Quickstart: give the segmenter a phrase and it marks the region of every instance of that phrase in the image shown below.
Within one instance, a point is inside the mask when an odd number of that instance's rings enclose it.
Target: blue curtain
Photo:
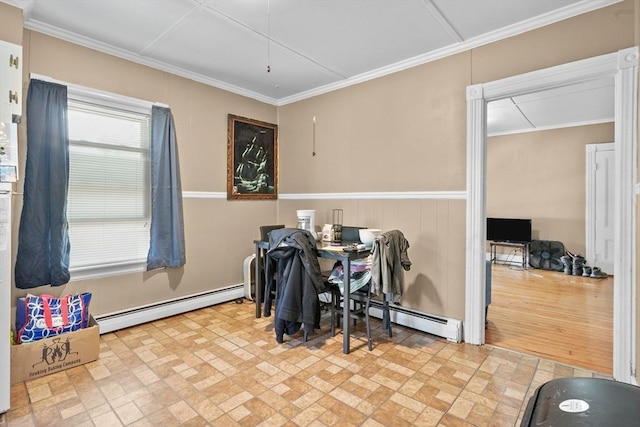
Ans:
[[[152,206],[151,236],[149,253],[147,259],[147,270],[169,267],[180,267],[186,263],[185,252],[184,229],[182,202],[182,192],[174,121],[170,109],[154,106],[152,109],[151,138]]]
[[[23,198],[23,207],[21,215],[18,238],[18,248],[15,269],[15,282],[17,287],[24,289],[47,285],[58,286],[66,283],[70,280],[69,265],[69,257],[70,249],[66,211],[69,170],[69,149],[67,115],[67,87],[62,85],[36,80],[31,80],[28,91],[27,104],[27,152]]]

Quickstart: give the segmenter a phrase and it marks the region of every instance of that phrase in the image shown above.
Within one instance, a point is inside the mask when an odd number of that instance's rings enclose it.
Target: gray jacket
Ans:
[[[392,230],[382,234],[373,242],[372,252],[373,262],[372,260],[371,274],[372,292],[375,294],[383,293],[392,296],[391,300],[397,302],[400,300],[404,284],[404,271],[409,271],[411,266],[407,251],[410,245],[400,230]]]

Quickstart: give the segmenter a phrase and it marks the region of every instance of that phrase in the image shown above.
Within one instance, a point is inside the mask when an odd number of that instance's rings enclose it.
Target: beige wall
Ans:
[[[277,108],[32,32],[25,31],[25,82],[30,71],[58,79],[170,105],[176,119],[184,191],[225,192],[226,114],[231,113],[280,124],[280,194],[399,191],[444,192],[444,197],[432,200],[286,200],[258,202],[228,201],[218,198],[185,198],[187,265],[178,271],[127,275],[121,277],[70,284],[55,292],[89,290],[95,293],[93,313],[100,314],[242,282],[241,263],[252,250],[251,240],[257,236],[259,224],[281,222],[294,226],[296,208],[318,209],[318,225],[329,220],[331,208],[343,207],[346,224],[403,230],[411,243],[412,270],[406,275],[410,285],[405,305],[416,304],[436,314],[459,318],[464,317],[465,202],[450,194],[466,190],[466,86],[615,51],[638,43],[636,1],[631,0],[425,65],[276,109]],[[21,41],[13,28],[21,25],[21,12],[0,2],[0,38]],[[312,118],[316,116],[315,158],[312,154]],[[51,292],[49,287],[35,290]]]
[[[276,219],[276,202],[229,202],[223,197],[226,192],[227,113],[231,113],[274,123],[277,117],[276,107],[107,55],[32,31],[25,31],[23,44],[25,96],[30,72],[59,80],[150,101],[168,104],[171,108],[176,122],[181,167],[183,190],[189,192],[219,193],[218,196],[203,198],[184,198],[187,263],[184,268],[164,270],[76,282],[57,288],[43,287],[30,290],[31,292],[61,294],[80,291],[93,292],[91,311],[95,315],[105,314],[234,285],[242,282],[242,260],[253,251],[252,240],[258,237],[258,225],[267,218]],[[20,126],[19,147],[23,172],[26,152],[26,118]],[[21,197],[14,197],[14,213],[18,219],[21,208]],[[14,247],[17,247],[18,220],[14,221]],[[14,289],[13,299],[25,294],[27,290]],[[6,6],[0,2],[2,16]]]
[[[468,68],[470,53],[464,53],[395,74],[279,108],[280,134],[281,192],[288,193],[383,191],[424,191],[465,190],[466,165],[459,160],[466,155],[466,111],[465,88],[470,82]],[[312,156],[313,139],[312,120],[316,116],[316,157]]]
[[[586,144],[614,142],[614,127],[612,123],[493,137],[487,140],[487,217],[532,218],[532,238],[542,240],[556,240],[562,242],[566,249],[575,253],[586,254],[585,240]]]
[[[281,107],[279,111],[281,129],[281,192],[287,193],[378,192],[393,191],[456,192],[466,188],[466,108],[465,87],[470,84],[490,81],[567,62],[612,52],[633,45],[633,1],[628,1],[556,24],[392,75]],[[465,203],[446,195],[440,200],[402,201],[385,199],[371,200],[280,202],[279,218],[284,219],[300,208],[316,208],[328,219],[332,207],[345,207],[345,223],[387,229],[397,228],[403,230],[411,243],[410,255],[414,264],[407,277],[418,288],[423,285],[418,301],[412,295],[402,301],[406,305],[416,305],[434,314],[464,318],[464,287]],[[572,213],[563,221],[580,223],[567,238],[570,247],[584,248],[584,185],[568,210]],[[542,219],[549,214],[538,211],[541,232],[558,235],[558,240],[565,239],[551,219]],[[578,143],[580,152],[573,169],[582,169],[579,181],[584,182],[584,139]],[[612,140],[610,127],[604,127],[594,142]],[[446,211],[447,221],[424,213],[430,209]],[[315,158],[311,155],[313,146],[312,118],[316,116]],[[559,150],[568,155],[576,148],[566,144]],[[356,174],[351,164],[357,164],[361,170]]]

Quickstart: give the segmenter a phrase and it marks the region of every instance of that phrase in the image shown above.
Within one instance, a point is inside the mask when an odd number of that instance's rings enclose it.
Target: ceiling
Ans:
[[[615,81],[613,77],[578,83],[572,85],[489,102],[487,108],[487,130],[488,136],[493,136],[551,129],[574,126],[614,122],[615,103],[614,105]]]
[[[40,32],[275,105],[282,105],[395,72],[492,42],[615,3],[620,0],[283,0],[0,0],[23,9],[25,28]],[[505,116],[518,117],[506,101],[495,108]],[[534,105],[529,98],[520,108],[522,113]],[[536,118],[527,114],[528,122],[535,123]]]

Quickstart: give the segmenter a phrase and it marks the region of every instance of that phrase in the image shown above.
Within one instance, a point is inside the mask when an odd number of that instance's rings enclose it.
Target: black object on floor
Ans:
[[[640,387],[610,380],[593,378],[572,377],[555,379],[540,386],[529,400],[520,427],[530,426],[547,427],[597,426],[638,427],[640,418]]]

